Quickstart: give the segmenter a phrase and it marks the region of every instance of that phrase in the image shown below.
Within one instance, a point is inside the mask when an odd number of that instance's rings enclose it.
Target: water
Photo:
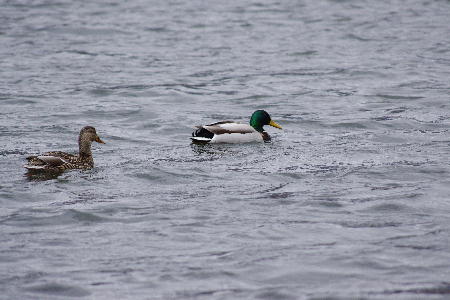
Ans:
[[[60,1],[2,1],[0,12],[0,166],[0,298],[7,299],[346,299],[448,299],[450,292],[449,216],[450,182],[450,63],[449,32],[450,10],[449,1],[121,1]],[[194,125],[226,119],[247,122],[253,110],[266,109],[285,130],[267,128],[274,140],[268,144],[195,146],[188,140]],[[77,134],[84,125],[93,125],[107,145],[94,144],[95,169],[87,171],[72,171],[55,178],[27,178],[22,167],[26,156],[50,150],[77,151]]]

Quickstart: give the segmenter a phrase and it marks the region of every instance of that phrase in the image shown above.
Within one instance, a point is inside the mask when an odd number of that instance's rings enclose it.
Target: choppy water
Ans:
[[[448,299],[450,292],[449,214],[450,186],[450,2],[444,1],[65,1],[0,1],[0,169],[0,299],[57,299],[61,298],[122,299]],[[95,170],[68,172],[51,180],[28,180],[22,167],[27,155],[52,150],[75,151],[78,131],[87,124],[95,126],[107,145],[94,144]],[[252,111],[265,108],[285,130],[268,129],[274,142],[267,144],[191,146],[189,138],[193,125],[225,119],[247,122]]]

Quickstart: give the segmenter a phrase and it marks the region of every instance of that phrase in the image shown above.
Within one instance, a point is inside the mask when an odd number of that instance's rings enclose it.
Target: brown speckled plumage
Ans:
[[[46,152],[46,153],[40,155],[27,157],[28,164],[24,165],[29,171],[48,172],[61,172],[70,169],[88,169],[93,168],[94,164],[91,149],[91,144],[94,140],[99,143],[104,143],[98,136],[94,127],[88,126],[82,128],[80,132],[78,141],[79,145],[79,154],[75,155],[59,151]]]

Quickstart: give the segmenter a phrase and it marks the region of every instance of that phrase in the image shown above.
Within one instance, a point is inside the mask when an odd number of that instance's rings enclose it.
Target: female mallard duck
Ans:
[[[255,142],[270,141],[270,137],[268,133],[264,131],[263,126],[268,125],[281,129],[283,128],[272,120],[269,114],[263,110],[257,110],[252,114],[249,125],[238,123],[231,121],[224,121],[202,126],[197,126],[197,130],[193,132],[191,138],[194,143],[238,143]]]
[[[82,128],[79,135],[79,155],[74,155],[59,151],[48,152],[38,156],[31,156],[27,157],[28,163],[24,167],[31,171],[60,172],[70,169],[88,169],[93,167],[94,165],[91,149],[91,144],[93,141],[104,144],[97,134],[95,127],[87,126]]]

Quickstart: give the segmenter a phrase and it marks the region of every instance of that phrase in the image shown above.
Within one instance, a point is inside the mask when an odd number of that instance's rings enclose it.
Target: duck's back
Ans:
[[[256,142],[263,141],[263,138],[260,132],[256,131],[253,127],[247,124],[243,124],[230,121],[224,121],[207,125],[199,126],[197,130],[193,134],[192,140],[195,142],[220,143],[237,143]]]
[[[91,168],[93,164],[90,160],[83,161],[79,156],[60,151],[50,151],[37,156],[31,156],[27,157],[28,163],[24,167],[30,170],[53,171],[61,171],[69,169],[76,169]]]

